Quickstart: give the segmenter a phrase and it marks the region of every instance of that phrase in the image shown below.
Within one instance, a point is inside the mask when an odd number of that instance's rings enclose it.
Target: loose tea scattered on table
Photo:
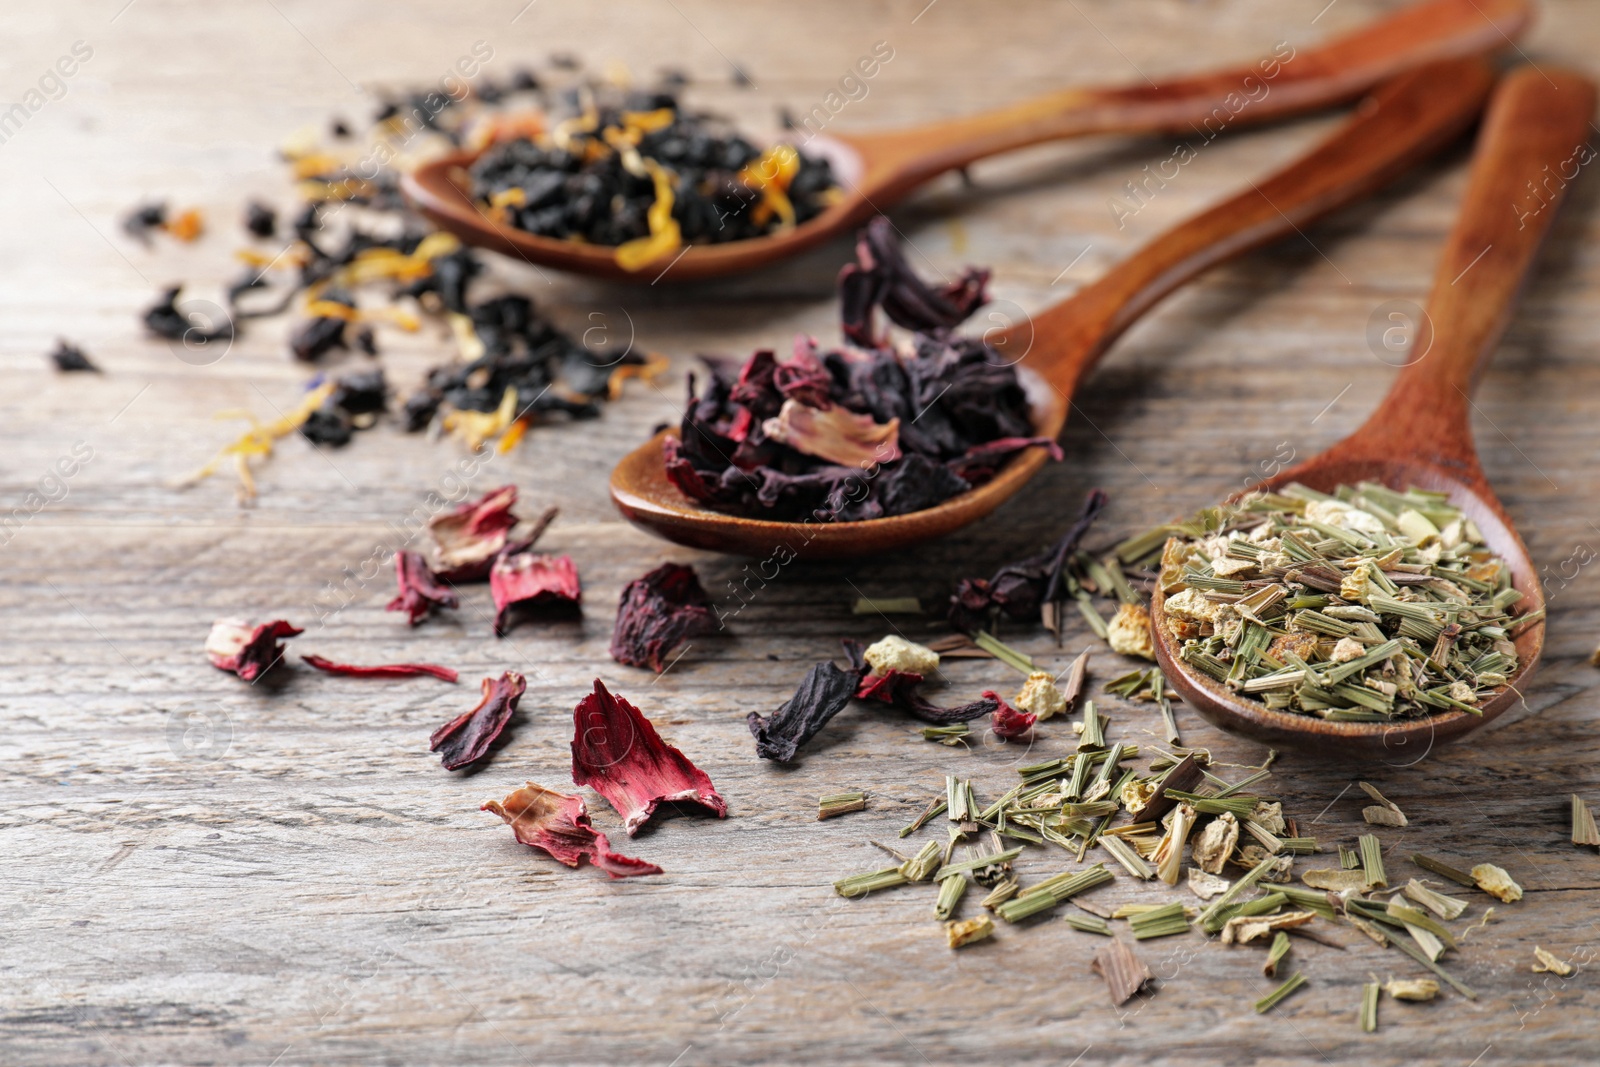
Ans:
[[[593,692],[580,701],[574,711],[575,736],[571,744],[573,783],[592,787],[622,815],[627,833],[632,837],[663,803],[694,805],[724,819],[728,808],[708,776],[675,747],[664,741],[647,718],[630,702],[609,692],[599,678],[595,680]]]
[[[709,598],[692,567],[673,563],[666,563],[629,582],[622,592],[609,649],[611,657],[619,663],[663,672],[673,651],[694,637],[712,633],[719,629]]]
[[[496,610],[494,630],[497,637],[504,636],[518,620],[532,617],[547,618],[573,618],[579,613],[581,601],[581,585],[575,565],[570,556],[553,556],[524,551],[512,553],[503,551],[495,559],[489,577],[491,592]]]
[[[487,755],[492,744],[501,734],[512,717],[526,688],[525,678],[519,673],[507,671],[499,678],[486,677],[481,684],[481,699],[475,707],[437,729],[430,737],[430,751],[440,752],[444,769],[453,771],[476,763]]]
[[[694,376],[679,436],[664,439],[666,475],[690,500],[721,511],[775,521],[860,521],[921,511],[988,481],[1016,454],[1036,446],[1062,458],[1054,440],[1033,435],[1029,404],[1015,368],[980,337],[959,337],[953,330],[984,302],[987,272],[973,270],[939,291],[925,284],[906,264],[886,218],[870,222],[857,242],[857,262],[841,271],[840,288],[845,346],[823,351],[812,337],[797,337],[791,358],[780,362],[772,350],[760,350],[744,365],[708,358],[711,373],[704,395],[697,395]],[[913,332],[904,346],[877,327],[876,312],[880,307],[893,323]]]
[[[615,261],[630,272],[670,260],[684,245],[725,243],[788,230],[815,217],[839,197],[828,161],[781,142],[763,150],[719,118],[682,108],[675,84],[634,90],[589,79],[547,99],[545,107],[508,114],[474,132],[489,147],[470,168],[473,197],[488,216],[500,224],[552,239],[615,246]]]
[[[93,363],[83,349],[62,339],[58,339],[57,346],[49,355],[55,367],[62,372],[90,372],[99,373],[101,369]]]
[[[500,801],[486,800],[480,809],[496,814],[512,827],[514,835],[519,842],[544,852],[568,867],[576,868],[584,858],[613,878],[660,874],[663,870],[654,864],[612,852],[607,836],[593,828],[584,800],[579,796],[563,794],[529,782]]]
[[[282,619],[256,625],[240,618],[216,620],[205,642],[205,650],[212,664],[220,669],[232,671],[245,681],[252,682],[282,659],[285,648],[278,639],[294,637],[305,632]]]
[[[1476,525],[1438,493],[1361,483],[1329,495],[1295,484],[1271,494],[1256,494],[1225,510],[1212,508],[1175,528],[1160,557],[1165,627],[1185,664],[1271,709],[1336,721],[1383,722],[1457,710],[1477,714],[1484,699],[1500,691],[1520,666],[1513,636],[1543,613],[1512,614],[1523,594],[1512,586],[1510,567],[1487,549]]]
[[[1000,614],[1021,622],[1044,621],[1049,629],[1059,633],[1055,618],[1060,604],[1078,594],[1086,599],[1088,595],[1073,576],[1071,566],[1074,553],[1109,499],[1103,491],[1096,489],[1087,494],[1078,517],[1054,544],[1036,555],[1001,566],[989,580],[971,578],[961,580],[951,600],[948,615],[951,625],[969,635],[993,626],[993,618]]]
[[[335,662],[316,655],[302,655],[302,660],[315,669],[328,673],[363,678],[399,678],[417,676],[430,676],[453,683],[458,681],[458,672],[448,667],[425,663],[410,663],[360,666]]]
[[[459,608],[459,600],[454,590],[442,584],[421,553],[405,550],[394,553],[398,595],[388,603],[387,610],[406,612],[411,626],[416,626],[436,610]]]

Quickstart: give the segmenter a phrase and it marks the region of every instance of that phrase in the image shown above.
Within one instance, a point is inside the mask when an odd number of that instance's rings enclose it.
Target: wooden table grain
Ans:
[[[180,4],[175,0],[80,0],[12,7],[0,17],[0,108],[42,89],[0,144],[0,717],[0,1060],[7,1064],[1061,1063],[1593,1063],[1600,859],[1567,843],[1567,793],[1600,801],[1595,667],[1600,415],[1600,185],[1583,175],[1476,403],[1475,426],[1487,471],[1544,570],[1551,609],[1547,658],[1523,708],[1461,745],[1361,768],[1285,753],[1273,779],[1289,811],[1328,848],[1363,831],[1356,778],[1374,781],[1412,820],[1382,834],[1391,875],[1412,876],[1412,850],[1502,864],[1527,890],[1447,962],[1480,995],[1384,1006],[1378,1034],[1357,1028],[1360,983],[1418,969],[1341,927],[1293,952],[1310,985],[1268,1016],[1249,1008],[1268,988],[1257,951],[1183,936],[1140,946],[1158,981],[1118,1012],[1087,965],[1098,940],[1052,920],[1001,929],[992,940],[953,954],[931,914],[931,889],[840,900],[831,881],[882,864],[878,850],[955,772],[995,797],[1022,763],[1068,750],[1067,725],[1051,722],[1031,747],[926,745],[911,722],[859,706],[841,714],[793,768],[756,760],[744,715],[772,710],[841,636],[931,638],[954,581],[1035,549],[1063,527],[1090,486],[1110,491],[1100,544],[1221,497],[1267,462],[1315,453],[1358,425],[1394,374],[1370,336],[1388,301],[1422,301],[1464,180],[1465,147],[1304,235],[1212,273],[1133,329],[1079,399],[1057,464],[983,526],[891,558],[789,567],[743,594],[746,563],[662,544],[620,522],[604,492],[609,464],[675,410],[696,353],[742,354],[800,331],[837,336],[831,285],[846,242],[760,275],[692,288],[614,288],[500,264],[496,274],[576,331],[598,322],[675,361],[659,390],[636,384],[597,421],[539,431],[462,479],[460,447],[381,428],[334,452],[289,439],[260,471],[260,503],[240,509],[225,476],[180,493],[169,484],[209,456],[232,428],[212,414],[241,406],[268,418],[296,398],[307,374],[286,357],[283,323],[258,323],[210,364],[140,336],[135,317],[162,285],[227,278],[240,206],[252,194],[288,202],[273,148],[303,127],[371,111],[373,86],[435,81],[481,40],[495,75],[557,52],[692,73],[694,100],[771,130],[778,105],[808,113],[881,40],[894,57],[830,122],[857,130],[961,113],[1076,82],[1138,80],[1308,43],[1396,6],[1375,0],[1198,0],[723,4],[691,0]],[[894,215],[927,272],[990,264],[1001,318],[1043,308],[1167,225],[1287,158],[1338,121],[1329,115],[1215,140],[1129,212],[1128,185],[1174,149],[1170,139],[1105,140],[1031,150],[941,182]],[[572,707],[597,675],[634,702],[714,779],[731,807],[725,822],[679,814],[627,841],[613,812],[591,795],[597,825],[668,874],[616,883],[532,853],[477,805],[530,779],[567,788]],[[414,632],[383,608],[392,591],[386,559],[429,498],[506,483],[562,511],[545,544],[575,557],[586,585],[583,621],[492,636],[486,590]],[[605,649],[621,585],[664,559],[695,563],[728,623],[659,677],[611,663]],[[240,614],[309,626],[292,648],[362,663],[421,658],[458,666],[466,684],[361,682],[295,670],[255,687],[210,668],[199,649],[213,618]],[[476,775],[445,774],[425,748],[430,730],[471,704],[476,678],[512,668],[530,679],[512,741]],[[1600,13],[1588,0],[1554,0],[1512,57],[1594,70]],[[147,196],[205,209],[213,231],[193,247],[132,242],[117,219]],[[384,366],[403,385],[449,350],[443,336],[383,334]],[[1178,709],[1185,744],[1207,746],[1230,776],[1267,755]],[[964,660],[946,666],[952,699],[1014,683],[998,663]],[[1113,740],[1160,743],[1154,711],[1107,697]],[[105,374],[58,376],[41,357],[60,335],[86,346]],[[1091,639],[1074,625],[1061,648],[1030,627],[1007,636],[1055,669]],[[889,621],[849,611],[858,595],[921,597],[930,615]],[[869,810],[818,824],[815,797],[847,788],[871,791]],[[1531,972],[1536,943],[1581,965],[1567,980]],[[1161,896],[1122,878],[1095,896],[1106,904]],[[1036,877],[1073,864],[1033,851],[1018,866]],[[52,465],[77,450],[92,457],[59,480]],[[1127,666],[1097,652],[1096,685]]]

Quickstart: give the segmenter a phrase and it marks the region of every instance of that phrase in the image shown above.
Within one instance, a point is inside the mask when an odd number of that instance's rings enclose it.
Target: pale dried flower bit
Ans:
[[[1563,978],[1571,976],[1576,971],[1573,966],[1557,957],[1542,947],[1536,946],[1534,950],[1536,961],[1532,968],[1535,973],[1551,973]]]
[[[1363,870],[1327,869],[1316,869],[1303,872],[1300,880],[1310,888],[1334,892],[1361,891],[1367,887],[1367,879]]]
[[[1219,875],[1237,846],[1240,832],[1238,820],[1231,812],[1223,812],[1210,822],[1195,840],[1191,850],[1192,859],[1198,868],[1213,875]]]
[[[1363,817],[1368,824],[1398,827],[1403,827],[1407,825],[1406,817],[1398,806],[1384,797],[1375,787],[1364,781],[1359,781],[1358,786],[1376,803],[1363,808]]]
[[[1520,900],[1523,894],[1522,889],[1504,869],[1492,864],[1477,864],[1472,869],[1471,874],[1478,888],[1504,902],[1508,903]]]
[[[1393,979],[1384,984],[1384,991],[1393,999],[1417,1002],[1429,1001],[1435,998],[1439,991],[1439,983],[1432,979]]]
[[[1141,605],[1123,603],[1107,627],[1107,641],[1112,650],[1120,654],[1155,660],[1153,641],[1150,628],[1151,622],[1148,610]]]
[[[1208,900],[1228,890],[1232,884],[1229,880],[1207,872],[1198,867],[1189,867],[1188,872],[1188,884],[1190,889],[1203,900]]]
[[[866,649],[864,657],[875,675],[882,676],[893,670],[927,677],[938,669],[940,659],[939,654],[928,648],[896,635],[888,635]]]
[[[959,921],[946,922],[945,927],[948,945],[952,950],[988,938],[993,932],[995,928],[992,918],[987,914],[981,914],[973,918]]]
[[[1040,723],[1066,711],[1068,702],[1056,685],[1052,676],[1048,672],[1036,671],[1029,675],[1012,703],[1020,710],[1034,714]]]

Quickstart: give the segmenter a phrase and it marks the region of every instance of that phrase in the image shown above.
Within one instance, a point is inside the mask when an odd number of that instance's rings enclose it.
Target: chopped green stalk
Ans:
[[[848,876],[835,882],[834,887],[838,895],[848,898],[861,896],[874,891],[905,885],[907,881],[899,866],[886,869]]]
[[[1323,917],[1331,919],[1336,915],[1334,905],[1329,901],[1327,892],[1298,886],[1280,885],[1275,887],[1274,892],[1282,895],[1297,908],[1314,911]]]
[[[1341,842],[1338,846],[1341,869],[1353,870],[1361,867],[1361,860],[1359,851],[1345,847]]]
[[[1107,623],[1094,606],[1092,601],[1087,593],[1080,591],[1076,596],[1075,601],[1081,613],[1093,632],[1102,640],[1107,639],[1109,632]]]
[[[1411,858],[1413,863],[1431,872],[1449,879],[1469,888],[1475,888],[1477,883],[1471,874],[1460,870],[1442,861],[1420,853],[1414,853]]]
[[[1005,921],[1014,923],[1051,908],[1081,892],[1113,879],[1102,863],[1079,873],[1065,872],[1028,888],[1012,899],[999,905],[995,911]]]
[[[901,864],[899,870],[907,882],[920,882],[928,880],[938,866],[943,854],[943,848],[937,842],[931,841],[926,843],[915,856]]]
[[[1142,880],[1149,880],[1154,876],[1154,872],[1133,847],[1118,837],[1101,836],[1097,843],[1102,847],[1133,876]]]
[[[1467,999],[1476,999],[1475,992],[1449,974],[1433,960],[1411,943],[1398,938],[1390,938],[1389,942],[1391,946],[1400,950],[1443,979]]]
[[[1240,878],[1226,891],[1217,897],[1199,916],[1199,921],[1204,924],[1224,908],[1233,903],[1248,889],[1254,886],[1277,862],[1277,858],[1269,855],[1261,861],[1245,875]]]
[[[1290,940],[1286,932],[1279,930],[1275,932],[1269,951],[1268,957],[1263,966],[1263,974],[1268,977],[1276,977],[1278,967],[1290,950]]]
[[[1358,837],[1358,844],[1367,887],[1387,887],[1389,883],[1383,865],[1381,844],[1376,835],[1364,834]]]
[[[923,739],[952,747],[962,744],[964,739],[970,734],[970,727],[966,722],[943,726],[930,726],[922,728],[921,733]]]
[[[857,791],[826,795],[819,798],[819,812],[817,817],[819,821],[850,812],[865,810],[867,793]]]
[[[1023,853],[1022,847],[1018,847],[991,854],[973,857],[952,863],[948,863],[938,869],[934,877],[941,881],[953,874],[971,871],[991,865],[1000,866],[1009,863]]]
[[[1133,916],[1129,920],[1135,939],[1142,940],[1187,932],[1191,928],[1182,902],[1174,902],[1167,905],[1157,907]]]
[[[937,798],[930,802],[927,808],[910,824],[899,832],[899,837],[904,838],[919,830],[930,820],[945,810],[947,805],[947,800]]]
[[[985,898],[980,902],[982,907],[992,911],[1000,904],[1014,897],[1019,890],[1020,882],[1014,874],[1007,876],[997,883]]]
[[[941,880],[934,913],[936,918],[942,921],[950,918],[957,904],[966,891],[969,882],[964,874],[955,874]]]
[[[1377,1031],[1377,1018],[1379,1001],[1383,985],[1377,982],[1368,982],[1363,985],[1362,1000],[1359,1016],[1361,1029],[1365,1032],[1371,1033]]]
[[[1264,1014],[1272,1009],[1306,983],[1306,979],[1303,973],[1297,972],[1271,993],[1255,1003],[1255,1011],[1259,1014]]]
[[[1063,921],[1079,931],[1108,936],[1112,936],[1112,930],[1104,919],[1079,910],[1074,910],[1063,916]]]
[[[1084,700],[1083,705],[1083,713],[1082,729],[1076,746],[1079,753],[1090,749],[1104,747],[1105,743],[1102,721],[1099,716],[1093,700]]]
[[[988,633],[980,630],[973,636],[974,644],[1025,675],[1033,673],[1036,669],[1031,659],[1024,654],[1006,645]]]
[[[1443,919],[1452,920],[1458,917],[1468,906],[1467,902],[1434,891],[1415,879],[1410,879],[1403,890],[1405,896],[1427,908]]]

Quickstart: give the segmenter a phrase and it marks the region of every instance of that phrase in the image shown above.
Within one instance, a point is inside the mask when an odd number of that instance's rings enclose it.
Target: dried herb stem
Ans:
[[[1296,972],[1272,992],[1254,1004],[1255,1011],[1259,1014],[1263,1014],[1271,1010],[1305,984],[1307,980],[1302,972]]]
[[[819,798],[819,811],[817,817],[819,821],[850,812],[865,810],[867,793],[857,791],[826,795]]]

